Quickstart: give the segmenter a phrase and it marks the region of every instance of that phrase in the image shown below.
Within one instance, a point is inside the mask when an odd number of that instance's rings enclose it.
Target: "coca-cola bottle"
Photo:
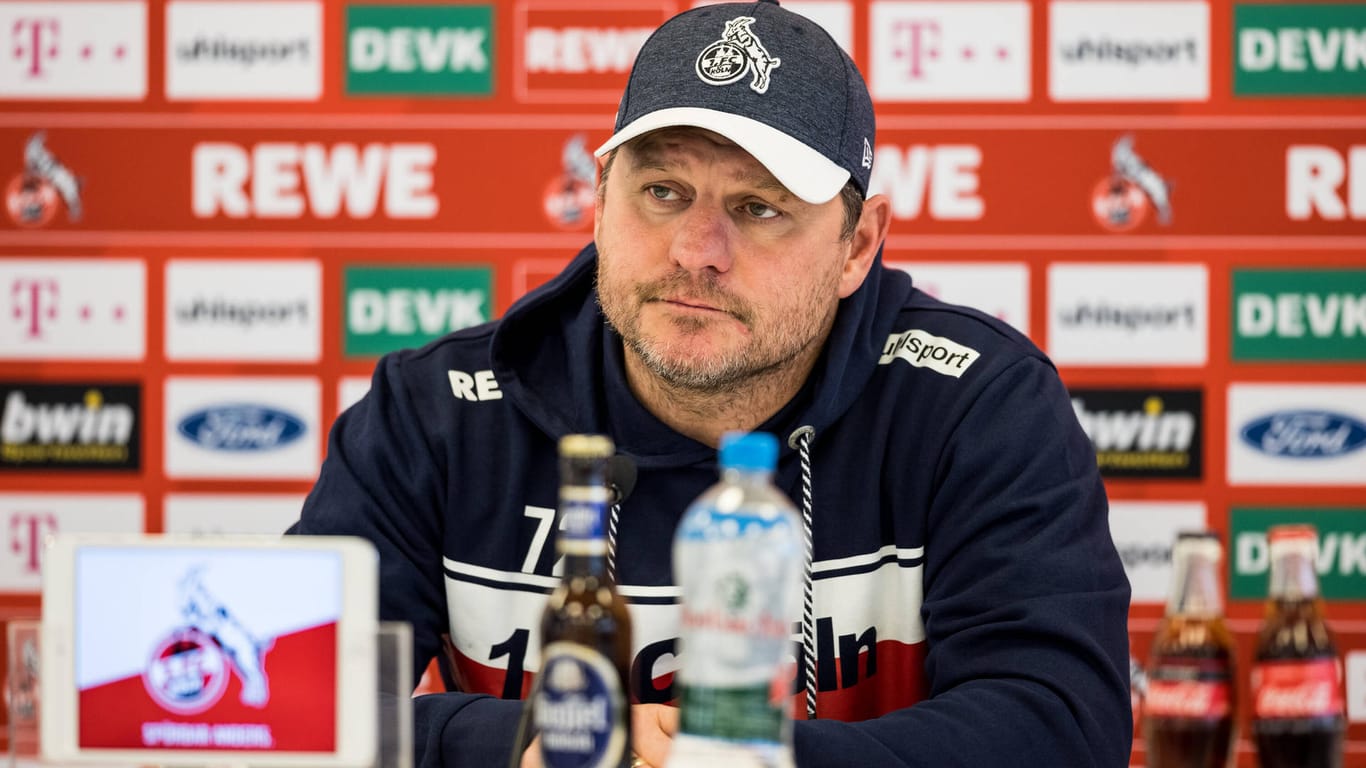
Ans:
[[[1223,618],[1224,608],[1219,566],[1223,552],[1218,535],[1209,532],[1180,532],[1173,548],[1173,579],[1164,616],[1153,641],[1142,725],[1149,768],[1224,768],[1228,763],[1234,736],[1234,642]]]
[[[1251,679],[1253,699],[1252,729],[1262,768],[1338,768],[1342,765],[1345,722],[1340,663],[1333,638],[1324,620],[1315,567],[1317,559],[1317,533],[1312,525],[1273,526],[1269,531],[1270,579],[1265,618],[1257,640]]]

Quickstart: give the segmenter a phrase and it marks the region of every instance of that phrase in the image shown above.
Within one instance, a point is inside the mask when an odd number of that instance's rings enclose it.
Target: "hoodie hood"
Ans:
[[[533,423],[554,439],[573,432],[611,433],[620,451],[631,455],[641,467],[687,464],[715,460],[715,449],[676,433],[643,408],[626,385],[621,338],[608,325],[597,304],[595,282],[597,251],[591,243],[558,275],[511,306],[491,339],[491,365],[504,395]],[[883,268],[881,251],[860,288],[840,303],[832,330],[806,386],[791,402],[757,429],[773,432],[785,444],[790,433],[801,426],[814,428],[816,436],[849,408],[872,375],[898,313],[912,293],[910,276],[901,271]]]

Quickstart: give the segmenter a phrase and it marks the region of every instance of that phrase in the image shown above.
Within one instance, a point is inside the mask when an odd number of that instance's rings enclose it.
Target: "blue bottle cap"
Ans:
[[[772,434],[758,432],[737,432],[726,432],[722,437],[720,445],[720,463],[723,468],[774,472],[778,451],[778,441]]]

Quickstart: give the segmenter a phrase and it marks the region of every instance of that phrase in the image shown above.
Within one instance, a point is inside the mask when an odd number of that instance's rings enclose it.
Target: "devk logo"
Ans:
[[[1296,410],[1276,412],[1250,422],[1240,430],[1241,439],[1254,449],[1272,456],[1292,458],[1319,458],[1340,456],[1366,446],[1366,425],[1350,416],[1324,411]]]
[[[287,412],[264,406],[236,404],[210,407],[191,413],[178,423],[177,430],[181,435],[207,449],[242,452],[267,451],[282,447],[301,437],[307,429],[303,420]]]

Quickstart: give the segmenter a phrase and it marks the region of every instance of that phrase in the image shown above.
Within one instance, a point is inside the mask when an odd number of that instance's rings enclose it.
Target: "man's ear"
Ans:
[[[839,286],[839,298],[846,298],[860,287],[887,235],[890,224],[890,203],[886,195],[878,194],[864,201],[862,211],[849,244],[849,251],[844,264]]]

